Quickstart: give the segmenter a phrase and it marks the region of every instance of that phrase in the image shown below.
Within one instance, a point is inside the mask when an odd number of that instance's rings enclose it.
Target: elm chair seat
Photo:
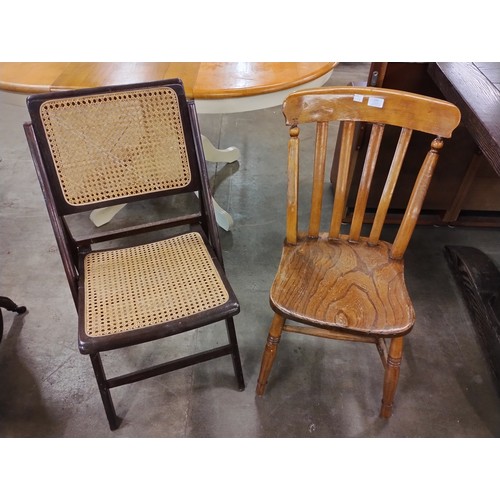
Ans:
[[[405,285],[403,263],[389,258],[390,246],[384,242],[373,248],[364,239],[354,246],[345,238],[329,241],[327,233],[321,233],[315,241],[304,236],[297,241],[296,245],[284,247],[281,261],[270,294],[272,305],[283,315],[298,318],[305,323],[322,328],[347,328],[368,334],[391,335],[407,331],[414,324],[415,314]],[[372,268],[376,269],[373,273],[364,271]],[[301,296],[306,296],[309,300],[301,300]],[[294,268],[294,273],[287,272]]]

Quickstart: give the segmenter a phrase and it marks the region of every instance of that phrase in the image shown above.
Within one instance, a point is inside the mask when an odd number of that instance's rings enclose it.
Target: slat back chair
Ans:
[[[385,370],[381,416],[387,418],[391,416],[402,356],[403,336],[410,332],[415,320],[414,310],[404,282],[403,257],[414,229],[445,138],[449,138],[460,120],[459,110],[453,105],[444,101],[395,90],[364,87],[326,87],[319,89],[295,92],[284,101],[283,110],[289,130],[286,238],[279,267],[270,292],[270,304],[275,313],[264,351],[256,394],[263,395],[276,354],[282,331],[293,332],[334,339],[375,343]],[[403,218],[394,240],[390,243],[380,238],[393,193],[413,131],[431,134],[429,151],[424,158]],[[395,126],[401,129],[400,135],[377,211],[369,233],[363,235],[365,228],[363,224],[368,195],[385,126]],[[299,178],[300,124],[316,123],[316,133],[312,177],[312,195],[308,229],[299,231]],[[325,167],[327,157],[329,123],[338,120],[342,136],[338,172],[329,227],[321,230]],[[361,122],[371,127],[370,141],[365,159],[351,225],[343,224],[347,196],[355,151],[353,144],[355,125]]]
[[[119,423],[109,389],[230,354],[239,389],[243,390],[244,382],[233,318],[239,311],[239,304],[225,274],[194,102],[187,100],[180,79],[147,83],[67,91],[29,96],[27,104],[31,119],[24,127],[78,315],[78,345],[81,353],[90,356],[110,428],[116,429]],[[110,378],[106,378],[101,357],[102,352],[151,341],[188,331],[222,320],[226,323],[228,343],[161,364]],[[199,194],[181,215],[171,213],[160,220],[148,221],[84,236],[76,235],[67,219],[73,214],[119,204],[192,192]],[[132,237],[145,239],[131,243]]]

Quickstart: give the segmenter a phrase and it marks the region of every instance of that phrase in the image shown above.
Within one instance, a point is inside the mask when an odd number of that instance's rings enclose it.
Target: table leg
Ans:
[[[100,227],[111,221],[116,214],[125,206],[125,203],[111,207],[107,207],[93,210],[90,215],[90,219],[96,227]],[[219,205],[216,200],[212,198],[217,224],[226,231],[230,231],[234,223],[232,216]]]
[[[226,231],[230,231],[234,224],[232,216],[219,205],[216,200],[212,196],[212,201],[214,208],[215,215],[216,221],[219,226]],[[198,192],[194,193],[198,196]]]
[[[223,150],[215,148],[211,142],[203,135],[202,140],[205,157],[207,161],[217,163],[231,163],[240,159],[240,151],[234,147],[230,147]],[[90,219],[97,228],[111,221],[114,217],[126,204],[121,204],[111,207],[107,207],[93,210],[90,215]],[[226,211],[212,197],[217,224],[226,231],[230,231],[234,223],[232,216]]]
[[[215,148],[215,147],[206,137],[202,135],[202,140],[203,148],[206,160],[210,162],[217,163],[231,163],[240,159],[240,151],[235,147],[229,147],[223,150]]]
[[[93,210],[90,215],[90,219],[97,228],[111,221],[113,218],[120,210],[126,206],[126,204],[117,205],[110,207],[106,207]]]

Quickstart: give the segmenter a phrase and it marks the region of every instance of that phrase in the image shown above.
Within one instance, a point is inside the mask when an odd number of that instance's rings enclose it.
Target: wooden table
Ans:
[[[137,62],[115,63],[76,63],[72,62],[52,63],[0,63],[0,90],[28,94],[91,87],[144,82],[172,78],[182,78],[188,98],[199,100],[229,99],[259,95],[286,90],[310,83],[328,76],[337,63],[308,62],[304,63],[282,63],[234,62],[224,63],[202,62],[166,62],[144,63]]]
[[[329,78],[337,63],[327,62],[286,63],[282,62],[265,63],[253,62],[124,62],[120,63],[92,62],[21,62],[17,63],[0,63],[0,91],[27,94],[41,93],[54,91],[153,81],[179,77],[183,82],[187,97],[195,100],[198,113],[220,114],[256,110],[280,105],[291,91],[322,86]],[[228,163],[239,159],[240,153],[236,148],[230,147],[223,150],[217,149],[203,136],[203,145],[207,161]],[[228,231],[233,223],[231,216],[215,203],[218,224]],[[94,224],[101,225],[109,220],[110,211],[93,213]]]
[[[459,107],[462,115],[462,122],[468,130],[482,153],[499,176],[500,174],[500,63],[434,63],[429,66],[429,73],[447,100]],[[476,248],[467,246],[448,246],[445,250],[451,268],[455,275],[474,323],[480,341],[495,378],[497,388],[500,393],[500,272],[488,256]]]
[[[460,110],[462,114],[462,122],[467,128],[484,155],[496,172],[500,176],[500,62],[493,63],[434,63],[429,66],[429,73],[436,84],[447,100],[455,104]]]

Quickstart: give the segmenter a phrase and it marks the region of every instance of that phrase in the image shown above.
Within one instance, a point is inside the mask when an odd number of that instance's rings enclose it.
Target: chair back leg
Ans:
[[[239,390],[242,391],[245,389],[245,385],[241,362],[240,357],[234,322],[234,319],[231,317],[226,319],[226,325],[229,342],[232,348],[231,354],[235,375],[237,379]]]

